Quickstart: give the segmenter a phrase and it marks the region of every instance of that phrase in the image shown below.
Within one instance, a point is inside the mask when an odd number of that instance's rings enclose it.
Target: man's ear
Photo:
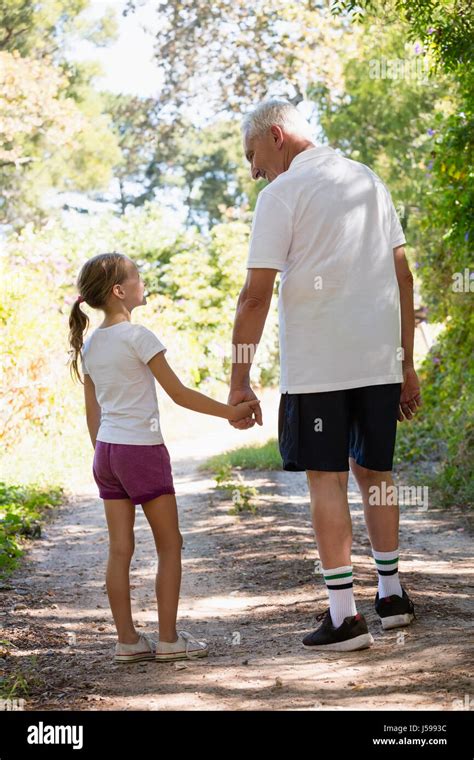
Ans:
[[[274,124],[271,128],[271,133],[274,141],[277,145],[280,148],[283,143],[283,133],[280,127]]]

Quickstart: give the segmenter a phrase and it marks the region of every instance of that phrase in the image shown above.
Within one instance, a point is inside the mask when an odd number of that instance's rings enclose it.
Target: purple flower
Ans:
[[[431,35],[432,34],[434,33],[435,29],[432,27],[431,27],[427,30],[427,34]]]
[[[435,130],[431,128],[427,130],[427,134],[431,136],[434,135],[436,130]]]
[[[432,361],[433,361],[434,364],[438,365],[440,364],[440,360],[439,357],[434,357]]]
[[[470,231],[466,232],[464,236],[464,240],[467,242],[469,239],[469,232]]]

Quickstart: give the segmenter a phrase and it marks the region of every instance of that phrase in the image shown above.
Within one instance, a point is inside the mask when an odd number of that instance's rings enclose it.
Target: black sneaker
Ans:
[[[334,651],[349,651],[363,649],[369,647],[373,644],[374,640],[368,629],[364,616],[359,613],[353,616],[346,617],[341,625],[337,628],[333,626],[330,614],[330,609],[316,616],[316,621],[323,620],[322,625],[303,639],[304,648]]]
[[[378,591],[375,598],[375,609],[380,618],[384,630],[388,630],[394,628],[409,625],[415,617],[414,604],[408,596],[406,592],[402,587],[403,596],[393,595],[381,598],[380,600]]]

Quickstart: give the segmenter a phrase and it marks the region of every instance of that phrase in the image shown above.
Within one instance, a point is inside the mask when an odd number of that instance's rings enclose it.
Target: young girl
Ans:
[[[176,622],[181,576],[182,537],[179,529],[177,507],[169,455],[161,433],[155,385],[155,378],[176,403],[189,409],[235,421],[244,420],[251,425],[260,401],[245,402],[232,406],[218,402],[182,384],[165,359],[166,348],[151,330],[130,321],[133,308],[147,303],[142,279],[134,262],[120,253],[106,253],[91,258],[83,265],[77,280],[79,295],[72,307],[69,319],[72,375],[84,384],[87,425],[94,449],[93,474],[104,504],[109,536],[109,551],[106,578],[107,592],[118,636],[114,658],[116,662],[133,662],[143,660],[167,661],[208,654],[208,646],[185,631],[176,632]],[[159,627],[159,640],[137,632],[133,623],[130,600],[129,569],[134,549],[135,504],[141,504],[152,530],[158,556],[158,570],[156,581]],[[81,302],[104,312],[103,323],[83,343],[83,335],[90,321],[81,308]],[[84,375],[83,382],[79,371],[80,356]]]

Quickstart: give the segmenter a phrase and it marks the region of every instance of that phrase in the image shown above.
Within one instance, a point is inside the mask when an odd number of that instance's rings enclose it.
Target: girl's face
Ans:
[[[126,278],[121,284],[113,287],[119,289],[124,306],[131,312],[133,308],[143,305],[146,305],[147,302],[145,294],[145,285],[135,264],[131,260],[128,266],[128,273]]]
[[[123,285],[127,295],[126,301],[129,300],[130,304],[128,308],[130,312],[135,306],[146,305],[145,285],[135,264],[133,264],[129,270],[129,274]]]

